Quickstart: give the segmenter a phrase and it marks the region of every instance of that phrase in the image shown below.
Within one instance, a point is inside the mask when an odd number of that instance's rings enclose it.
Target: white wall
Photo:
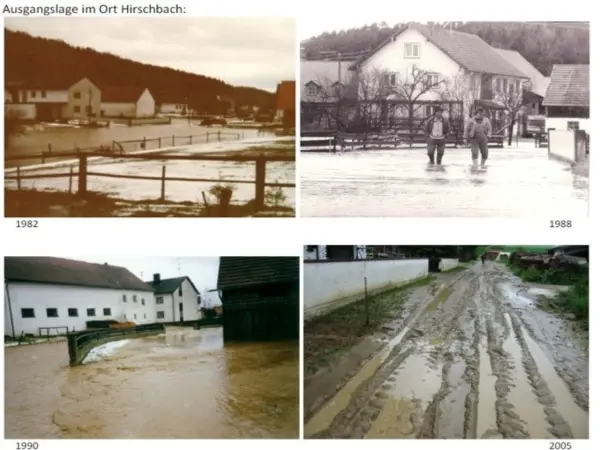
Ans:
[[[25,120],[32,120],[36,118],[37,112],[35,104],[28,104],[10,103],[5,105],[5,117],[10,118]]]
[[[151,117],[155,115],[155,101],[149,90],[146,88],[138,100],[136,106],[136,117]]]
[[[546,131],[551,128],[558,130],[568,130],[567,123],[570,122],[579,122],[579,129],[587,131],[589,133],[591,133],[591,124],[590,119],[581,118],[550,118],[546,117],[545,122],[546,127]]]
[[[179,303],[183,303],[183,317],[184,321],[196,320],[201,318],[200,305],[198,305],[197,296],[198,295],[188,280],[185,280],[182,286],[182,295],[180,298],[178,288],[175,292],[168,294],[154,295],[155,314],[152,320],[156,322],[177,322],[180,320],[179,307]],[[156,298],[163,297],[163,304],[156,304]],[[157,313],[160,311],[164,312],[164,318],[158,318]]]
[[[460,264],[459,263],[458,259],[448,258],[442,258],[439,267],[441,271],[447,271],[452,269],[458,266]]]
[[[101,110],[104,116],[109,117],[136,117],[136,104],[132,103],[102,102],[101,105]]]
[[[184,110],[184,104],[168,103],[162,103],[159,107],[159,112],[165,114],[182,114]]]
[[[43,91],[38,89],[36,90],[23,90],[19,91],[19,102],[26,103],[67,103],[69,99],[68,96],[68,90],[49,90]],[[45,97],[41,97],[43,93],[45,93]]]
[[[151,323],[154,316],[153,311],[154,306],[152,300],[152,292],[121,290],[35,283],[17,283],[9,282],[5,289],[9,292],[5,297],[5,320],[5,333],[12,334],[8,305],[10,298],[16,337],[23,332],[37,335],[40,327],[66,326],[71,331],[80,331],[86,329],[86,321],[93,320],[102,320],[131,321],[138,324]],[[22,318],[21,308],[35,308],[35,318]],[[58,317],[47,317],[46,308],[58,308]],[[68,308],[77,308],[79,317],[68,317]],[[95,308],[96,316],[87,317],[87,308]],[[105,316],[102,308],[110,308],[110,315]],[[132,295],[137,295],[138,303],[132,303]],[[123,302],[123,294],[127,295],[127,302]],[[145,299],[145,305],[141,306],[141,298]]]
[[[306,319],[328,312],[364,297],[364,278],[367,278],[367,291],[372,294],[396,287],[427,276],[428,272],[428,260],[423,258],[418,260],[371,260],[344,262],[304,263],[304,315]]]
[[[563,129],[557,129],[555,130],[549,130],[548,134],[549,144],[549,154],[560,159],[571,162],[575,162],[575,140],[574,131]]]

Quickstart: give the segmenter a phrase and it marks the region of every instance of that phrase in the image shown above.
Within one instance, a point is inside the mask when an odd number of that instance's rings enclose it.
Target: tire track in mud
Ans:
[[[543,353],[532,338],[528,336],[516,313],[504,299],[499,284],[506,277],[500,270],[476,265],[455,280],[450,294],[444,300],[434,297],[415,319],[412,326],[395,345],[387,357],[372,374],[358,384],[349,401],[325,429],[308,438],[494,438],[587,438],[587,413],[577,406],[565,385],[547,360],[540,370]],[[576,430],[571,428],[580,422]]]

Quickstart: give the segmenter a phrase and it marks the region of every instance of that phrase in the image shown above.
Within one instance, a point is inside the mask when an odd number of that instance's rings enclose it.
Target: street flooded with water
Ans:
[[[69,367],[66,343],[52,343],[5,348],[5,437],[11,439],[72,438],[297,438],[299,434],[299,343],[240,343],[223,345],[221,328],[198,330],[172,328],[165,335],[130,340],[116,345],[107,344],[112,350],[81,366]]]
[[[331,376],[345,364],[342,359],[310,381],[315,386],[329,377],[330,393],[322,391],[319,399],[312,386],[305,383],[305,438],[365,438],[518,439],[589,438],[589,366],[586,339],[568,320],[539,309],[519,281],[499,265],[492,263],[478,263],[447,283],[435,294],[426,287],[419,288],[408,298],[396,323],[390,324],[388,336],[373,354],[362,356],[363,363],[346,382],[335,383]],[[347,357],[346,361],[359,358],[358,353]],[[343,381],[345,374],[340,373],[338,379]]]
[[[461,148],[446,148],[442,170],[428,171],[426,149],[379,150],[355,151],[343,153],[302,153],[299,159],[302,207],[301,216],[330,217],[342,216],[363,217],[548,217],[559,213],[569,218],[588,217],[588,177],[573,172],[569,165],[548,159],[548,149],[534,147],[531,143],[522,143],[519,147],[491,149],[487,171],[470,171],[471,159],[470,149]]]

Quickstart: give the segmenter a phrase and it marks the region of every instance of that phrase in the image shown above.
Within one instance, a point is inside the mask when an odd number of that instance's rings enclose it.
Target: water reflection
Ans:
[[[299,359],[298,343],[246,344],[223,347],[221,328],[198,330],[174,329],[159,337],[132,340],[113,355],[101,361],[73,368],[68,367],[66,343],[5,348],[5,429],[7,438],[35,439],[48,438],[298,438],[299,404]]]

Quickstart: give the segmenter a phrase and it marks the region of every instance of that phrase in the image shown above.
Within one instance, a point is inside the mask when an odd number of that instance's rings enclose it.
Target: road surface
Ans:
[[[175,439],[180,438],[298,438],[298,384],[299,378],[298,343],[258,343],[223,345],[222,328],[196,330],[168,329],[166,335],[122,341],[104,346],[112,349],[96,360],[77,367],[68,367],[67,342],[42,344],[5,348],[5,436],[9,439],[101,438]]]
[[[407,313],[402,324],[377,354],[363,364],[354,376],[321,408],[305,420],[305,437],[320,438],[506,438],[588,438],[588,360],[585,345],[569,323],[535,307],[534,297],[500,266],[493,263],[478,263],[423,303],[422,291],[406,302]]]
[[[588,178],[572,172],[569,165],[548,159],[547,149],[534,148],[532,144],[524,143],[518,148],[491,149],[486,173],[473,173],[468,169],[471,162],[470,150],[463,148],[446,150],[443,171],[427,171],[426,149],[379,150],[355,151],[344,153],[301,153],[299,167],[301,182],[301,216],[322,217],[484,217],[547,218],[560,213],[561,217],[588,217]]]

